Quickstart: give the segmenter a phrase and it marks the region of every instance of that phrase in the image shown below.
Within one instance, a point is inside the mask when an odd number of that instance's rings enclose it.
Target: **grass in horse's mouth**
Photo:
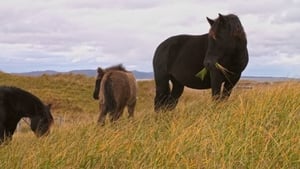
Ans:
[[[228,74],[233,74],[235,73],[231,71],[226,68],[217,62],[215,63],[215,67],[219,70],[220,70],[227,78]],[[208,71],[206,68],[203,68],[202,70],[198,72],[195,76],[201,79],[201,80],[205,80],[204,79]]]
[[[204,79],[207,73],[208,72],[206,68],[204,68],[199,72],[195,75],[195,76],[201,79],[201,80],[205,80]]]
[[[221,72],[226,73],[231,73],[232,75],[233,72],[229,70],[217,62],[215,64],[216,68],[220,70]]]

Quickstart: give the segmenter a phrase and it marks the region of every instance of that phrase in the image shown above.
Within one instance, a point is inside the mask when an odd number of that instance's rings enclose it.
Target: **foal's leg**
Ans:
[[[107,114],[107,109],[105,105],[100,105],[100,110],[101,110],[98,120],[98,124],[102,125],[103,127],[105,124],[105,118]]]
[[[134,117],[134,112],[136,104],[136,101],[133,102],[133,103],[127,106],[128,110],[128,115],[129,113],[128,118],[129,118],[133,117],[132,118]]]
[[[112,112],[111,117],[111,122],[113,122],[119,119],[121,115],[122,115],[124,110],[124,106],[120,107],[119,107],[115,110],[117,111]]]

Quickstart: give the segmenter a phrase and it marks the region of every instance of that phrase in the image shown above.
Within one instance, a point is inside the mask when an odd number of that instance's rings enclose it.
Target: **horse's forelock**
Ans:
[[[211,27],[209,31],[209,36],[210,36],[215,39],[216,39],[217,30],[218,30],[221,23],[221,20],[227,23],[225,24],[227,25],[231,35],[240,39],[246,39],[246,35],[244,31],[243,27],[239,19],[236,15],[232,14],[228,14],[230,15],[219,15],[219,16],[215,21],[215,22]]]
[[[209,36],[213,38],[215,41],[216,39],[216,30],[215,30],[211,28],[209,31]]]

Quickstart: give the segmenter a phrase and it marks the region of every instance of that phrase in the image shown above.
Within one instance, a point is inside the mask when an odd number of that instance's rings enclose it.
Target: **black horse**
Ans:
[[[14,87],[0,86],[0,144],[7,140],[11,140],[14,132],[20,119],[24,117],[28,117],[32,120],[30,126],[33,132],[39,137],[45,135],[49,133],[49,128],[53,122],[53,118],[51,114],[50,109],[51,105],[44,105],[39,98],[28,92],[18,88]]]
[[[242,72],[248,64],[248,56],[246,35],[242,25],[238,17],[234,14],[224,15],[219,14],[218,18],[214,20],[207,18],[208,21],[211,27],[208,34],[198,35],[179,35],[168,38],[157,47],[153,60],[153,64],[156,88],[155,105],[155,110],[167,109],[170,110],[176,107],[179,98],[182,94],[185,86],[196,89],[205,89],[212,88],[212,95],[215,100],[221,100],[229,97],[233,88],[240,78]],[[170,92],[169,80],[172,84],[172,89]],[[201,78],[195,76],[200,73]],[[223,84],[223,90],[221,90]]]

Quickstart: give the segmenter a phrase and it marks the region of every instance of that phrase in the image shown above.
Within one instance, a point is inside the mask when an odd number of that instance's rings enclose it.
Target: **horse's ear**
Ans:
[[[225,20],[223,15],[219,13],[218,15],[219,15],[220,22],[224,23]]]
[[[98,66],[97,71],[99,74],[102,73],[103,73],[103,69],[99,67]]]
[[[215,21],[214,20],[207,17],[206,16],[207,20],[211,26],[213,25]]]

